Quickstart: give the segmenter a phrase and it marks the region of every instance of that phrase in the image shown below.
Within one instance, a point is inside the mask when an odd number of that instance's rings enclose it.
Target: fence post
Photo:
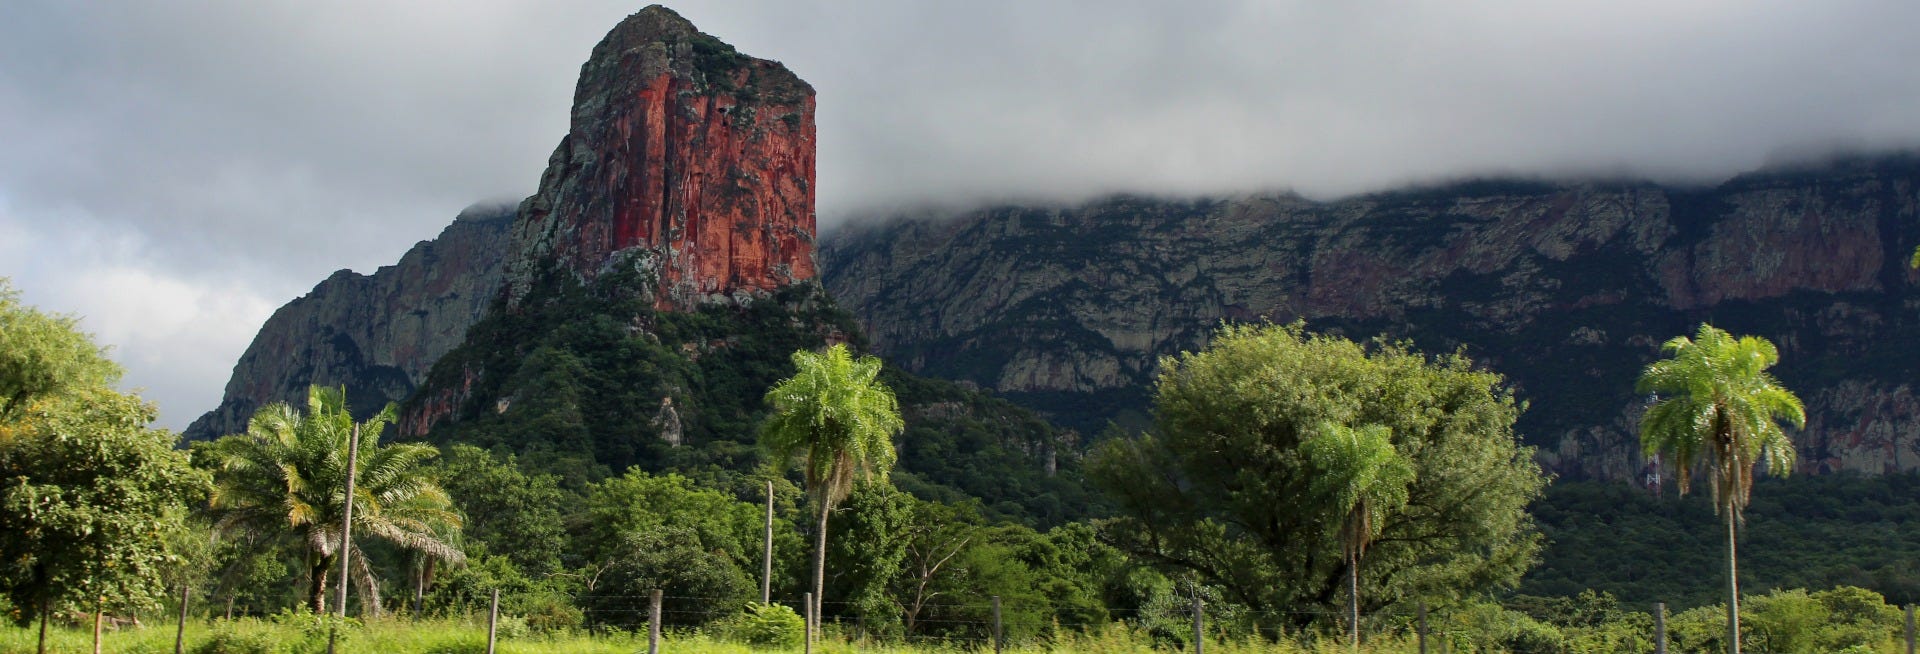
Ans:
[[[649,619],[649,637],[648,654],[658,654],[661,630],[662,602],[662,590],[655,589],[650,592]]]
[[[498,607],[499,589],[492,590],[488,623],[486,654],[495,654],[497,627]]]
[[[1655,630],[1655,654],[1667,654],[1668,646],[1666,624],[1666,606],[1664,602],[1656,602],[1654,606]]]
[[[1427,639],[1428,626],[1427,623],[1427,608],[1423,601],[1417,604],[1417,636],[1418,650],[1419,654],[1428,654]]]
[[[804,594],[805,629],[806,633],[804,650],[805,654],[812,654],[815,622],[816,616],[812,592],[808,592]]]
[[[1002,620],[1001,601],[1000,596],[996,595],[992,597],[993,640],[995,654],[1001,654],[1004,647],[1004,636]]]
[[[764,541],[763,572],[762,604],[770,604],[770,590],[772,565],[774,496],[773,482],[770,480],[766,482],[766,503]]]
[[[351,529],[357,472],[357,453],[360,434],[359,425],[355,424],[351,430],[345,493],[343,504],[342,531],[339,550],[340,570],[337,580],[338,590],[338,620],[329,626],[329,634],[327,654],[335,654],[337,633],[346,616],[346,605],[350,583],[349,564],[351,553]],[[493,654],[491,645],[487,654]]]
[[[1914,605],[1910,604],[1905,607],[1905,642],[1907,654],[1915,654],[1915,609]]]
[[[183,654],[184,650],[184,628],[188,611],[188,605],[190,597],[190,586],[183,585],[182,589],[180,610],[176,633],[176,640],[174,650],[175,654]]]
[[[1203,612],[1203,601],[1197,592],[1192,601],[1194,646],[1194,654],[1203,654],[1204,629]]]

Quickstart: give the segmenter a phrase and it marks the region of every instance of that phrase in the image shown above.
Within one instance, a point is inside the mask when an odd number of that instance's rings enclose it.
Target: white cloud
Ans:
[[[26,302],[44,311],[80,316],[81,329],[92,334],[128,372],[120,385],[159,405],[161,425],[177,431],[219,402],[222,387],[246,345],[282,299],[272,299],[245,283],[223,283],[161,274],[144,253],[151,245],[137,236],[110,233],[71,215],[55,224],[29,224],[0,205],[0,276],[10,276]]]
[[[876,206],[1025,198],[1069,201],[1111,191],[1184,194],[1288,188],[1321,197],[1486,173],[1643,175],[1706,182],[1754,167],[1780,152],[1920,144],[1919,3],[1872,0],[1630,0],[1411,2],[1289,0],[960,2],[687,0],[673,5],[698,26],[752,55],[781,60],[819,90],[819,198],[823,226]],[[86,313],[94,328],[122,340],[123,356],[176,422],[213,406],[220,382],[264,313],[343,266],[368,272],[437,232],[469,202],[527,195],[567,124],[574,74],[596,40],[640,3],[489,0],[455,3],[213,1],[97,4],[26,1],[0,3],[0,192],[13,212],[0,221],[0,268],[46,307]]]

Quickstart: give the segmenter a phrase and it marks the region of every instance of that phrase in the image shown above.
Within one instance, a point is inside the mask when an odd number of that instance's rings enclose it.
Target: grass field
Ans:
[[[377,620],[348,630],[337,650],[343,653],[390,654],[479,654],[485,652],[485,622]],[[186,629],[185,652],[204,654],[303,654],[326,652],[325,629],[248,618],[229,621],[191,621]],[[575,634],[519,634],[498,639],[496,651],[503,654],[628,654],[646,651],[648,643],[645,633]],[[1150,638],[1119,625],[1100,632],[1012,646],[1006,651],[1021,653],[1057,652],[1140,653],[1170,650],[1155,647]],[[830,636],[815,644],[814,651],[826,654],[855,652],[889,654],[992,651],[984,642],[929,642],[904,645],[852,641]],[[173,652],[175,631],[171,624],[149,622],[146,627],[109,631],[103,636],[103,653],[166,654]],[[760,649],[698,633],[668,633],[661,645],[661,651],[677,654],[766,654],[800,649]],[[1317,647],[1254,642],[1206,642],[1208,654],[1329,654],[1353,651],[1343,645],[1329,644]],[[80,653],[91,652],[91,631],[76,627],[55,627],[48,632],[49,652]],[[37,630],[0,625],[0,654],[35,653]],[[1417,651],[1412,643],[1392,639],[1374,642],[1361,650],[1369,654],[1410,653]]]

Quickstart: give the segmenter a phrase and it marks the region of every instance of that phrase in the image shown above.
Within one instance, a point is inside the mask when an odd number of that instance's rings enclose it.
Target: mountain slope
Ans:
[[[1912,396],[1920,324],[1914,274],[1903,265],[1920,234],[1920,158],[1891,156],[1838,161],[1823,167],[1745,175],[1709,189],[1674,189],[1647,183],[1476,182],[1318,202],[1287,195],[1184,200],[1115,197],[1071,207],[997,206],[939,220],[900,220],[844,229],[822,242],[824,283],[861,324],[879,352],[917,373],[978,383],[1086,433],[1114,420],[1136,429],[1149,423],[1146,400],[1158,357],[1198,347],[1219,321],[1306,319],[1312,327],[1362,337],[1384,333],[1435,352],[1459,349],[1507,376],[1532,406],[1518,426],[1546,463],[1564,476],[1616,478],[1646,472],[1631,434],[1642,400],[1631,393],[1634,377],[1663,341],[1703,321],[1771,338],[1782,348],[1781,378],[1809,402],[1810,424],[1802,442],[1803,469],[1877,472],[1919,469],[1920,404]]]
[[[303,403],[309,384],[346,385],[351,406],[361,413],[376,412],[387,403],[403,401],[424,378],[433,362],[460,342],[468,327],[482,315],[498,291],[513,209],[477,206],[462,213],[437,238],[416,244],[395,265],[382,267],[370,276],[341,269],[306,294],[275,311],[236,364],[220,405],[193,422],[184,432],[189,439],[209,439],[245,430],[247,420],[258,407],[275,402]]]

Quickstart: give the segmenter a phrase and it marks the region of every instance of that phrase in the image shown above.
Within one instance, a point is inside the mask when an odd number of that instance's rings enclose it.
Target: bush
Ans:
[[[773,648],[789,648],[799,646],[805,637],[805,621],[791,608],[784,605],[749,602],[743,612],[728,619],[722,629],[730,639],[758,647]]]
[[[1456,650],[1478,652],[1510,652],[1514,654],[1557,654],[1566,639],[1559,629],[1525,614],[1488,603],[1472,603],[1449,612],[1440,621],[1439,633]]]
[[[527,628],[533,632],[543,634],[569,631],[578,628],[584,622],[584,613],[566,597],[555,593],[542,593],[526,597],[518,604]]]
[[[262,631],[244,632],[231,629],[222,629],[213,632],[209,638],[190,650],[195,654],[282,654],[283,650],[269,632]]]

